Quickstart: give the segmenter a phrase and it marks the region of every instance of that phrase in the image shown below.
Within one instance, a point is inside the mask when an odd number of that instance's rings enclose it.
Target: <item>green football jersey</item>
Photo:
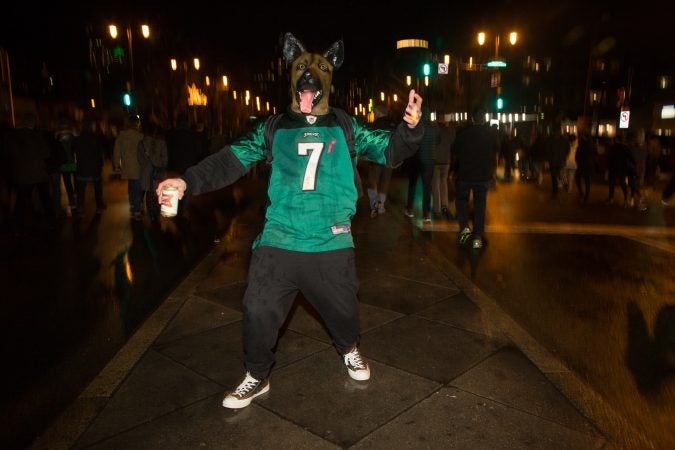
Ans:
[[[276,125],[272,141],[268,204],[264,227],[252,246],[268,246],[302,252],[320,252],[352,247],[351,221],[355,214],[358,194],[354,181],[354,168],[344,132],[334,114],[319,116],[306,116],[289,109]],[[191,195],[215,190],[231,184],[257,163],[267,159],[268,154],[265,138],[265,127],[262,121],[249,133],[187,170],[183,176]],[[409,129],[403,121],[394,132],[367,128],[352,118],[356,155],[383,165],[396,166],[416,151],[423,134],[423,127]]]
[[[270,246],[302,252],[317,252],[352,247],[351,222],[356,211],[357,191],[354,181],[354,169],[344,133],[333,115],[319,116],[314,124],[309,124],[304,116],[287,114],[280,123],[274,135],[266,217],[263,231],[255,241],[254,246]],[[248,145],[241,146],[236,143],[231,146],[231,150],[245,166],[251,163],[245,159],[252,157]],[[387,143],[384,139],[380,144],[380,156]],[[258,127],[254,141],[262,138],[257,134],[265,131]]]

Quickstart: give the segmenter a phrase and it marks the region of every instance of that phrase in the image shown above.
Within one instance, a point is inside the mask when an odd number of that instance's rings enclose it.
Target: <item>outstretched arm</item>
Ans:
[[[408,103],[402,120],[408,125],[406,126],[400,123],[390,138],[385,154],[388,167],[397,167],[406,159],[415,154],[418,150],[424,134],[424,127],[418,126],[422,116],[421,106],[423,101],[422,97],[413,90],[410,89]]]

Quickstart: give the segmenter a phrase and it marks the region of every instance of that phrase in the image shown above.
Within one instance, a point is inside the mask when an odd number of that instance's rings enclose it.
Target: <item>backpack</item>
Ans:
[[[358,198],[362,198],[363,190],[359,172],[357,167],[358,159],[355,148],[355,140],[353,124],[350,115],[340,108],[331,108],[331,112],[335,113],[337,120],[344,133],[353,165],[354,173],[354,182],[357,189]],[[267,152],[267,164],[272,164],[272,148],[273,136],[280,120],[284,116],[284,112],[271,116],[266,119],[264,127],[264,133]]]

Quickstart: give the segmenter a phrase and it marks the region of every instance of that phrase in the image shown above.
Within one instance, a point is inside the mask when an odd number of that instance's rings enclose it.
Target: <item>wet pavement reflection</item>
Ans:
[[[2,353],[7,361],[11,361],[9,370],[2,370],[2,408],[3,436],[9,436],[12,441],[24,444],[77,396],[80,390],[97,374],[143,322],[213,246],[214,240],[226,231],[238,210],[248,206],[238,193],[242,187],[225,189],[193,199],[188,217],[162,218],[157,222],[130,220],[126,193],[126,181],[110,178],[103,187],[108,209],[101,215],[94,214],[94,204],[88,205],[82,217],[64,217],[51,230],[34,223],[33,232],[27,236],[15,237],[7,228],[2,231],[2,257],[0,261],[0,278],[3,288],[3,312],[0,327],[2,334]]]
[[[606,401],[610,408],[661,448],[672,448],[675,443],[675,281],[673,269],[675,265],[675,211],[652,202],[646,212],[604,205],[598,200],[588,205],[579,205],[573,195],[554,202],[538,185],[501,184],[488,197],[488,245],[481,251],[458,248],[455,242],[456,228],[455,224],[436,224],[430,229],[434,247],[442,248],[446,258],[532,336],[564,363]],[[606,192],[599,186],[596,191]]]
[[[477,252],[456,247],[457,223],[436,219],[430,226],[422,223],[419,212],[408,230],[414,242],[423,242],[446,266],[462,273],[535,339],[589,385],[612,410],[663,448],[675,447],[675,277],[675,208],[665,208],[653,197],[646,212],[601,204],[607,187],[594,184],[590,203],[581,205],[573,194],[564,194],[554,202],[544,184],[500,183],[488,196],[487,247]],[[11,436],[26,443],[72,400],[214,245],[214,240],[238,227],[262,222],[260,201],[264,183],[248,178],[227,189],[193,198],[189,218],[162,219],[157,223],[130,221],[124,181],[109,179],[104,188],[108,209],[98,218],[91,209],[81,218],[64,218],[55,229],[19,239],[3,232],[0,278],[3,284],[2,350],[13,369],[3,371],[3,426]],[[385,253],[391,241],[399,239],[387,225],[388,216],[398,214],[401,221],[407,181],[403,174],[394,173],[387,213],[381,220],[381,242],[371,243],[371,249],[383,248],[383,257],[400,258],[403,273],[420,269],[404,256]],[[361,198],[358,220],[371,220]],[[231,301],[238,302],[243,288],[238,285]],[[243,214],[253,215],[258,221],[237,221]],[[359,223],[355,223],[354,231],[358,242]],[[242,248],[240,257],[248,254],[248,248]],[[396,295],[386,301],[397,302]]]

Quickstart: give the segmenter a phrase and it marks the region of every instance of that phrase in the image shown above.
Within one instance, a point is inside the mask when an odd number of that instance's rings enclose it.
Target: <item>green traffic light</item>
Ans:
[[[123,102],[125,106],[130,106],[131,104],[131,97],[129,93],[125,93],[123,96]]]
[[[500,96],[500,98],[497,98],[497,109],[500,110],[503,108],[503,100]]]
[[[429,76],[430,74],[430,64],[426,63],[423,66],[423,72],[424,76]]]

